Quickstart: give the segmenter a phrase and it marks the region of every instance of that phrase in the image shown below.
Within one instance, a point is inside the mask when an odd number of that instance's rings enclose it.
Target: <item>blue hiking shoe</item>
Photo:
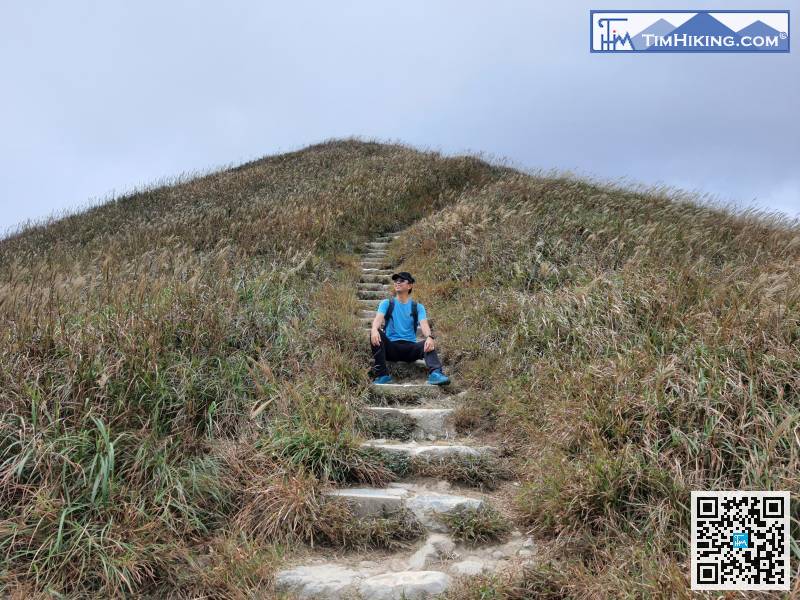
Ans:
[[[393,378],[389,375],[384,375],[377,378],[372,382],[375,384],[388,384],[393,383]]]
[[[450,383],[450,380],[447,376],[443,375],[440,369],[437,369],[431,373],[428,378],[427,383],[433,385],[445,385]]]

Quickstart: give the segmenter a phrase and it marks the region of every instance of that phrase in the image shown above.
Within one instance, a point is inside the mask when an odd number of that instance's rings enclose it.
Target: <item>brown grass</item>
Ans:
[[[436,307],[441,345],[452,359],[451,370],[477,394],[459,414],[462,427],[476,428],[476,415],[483,414],[510,443],[523,484],[516,506],[534,534],[561,550],[548,570],[538,570],[519,581],[534,581],[537,594],[549,586],[554,597],[593,597],[590,591],[619,589],[621,597],[674,597],[688,595],[689,490],[696,489],[766,489],[800,491],[800,450],[794,432],[800,419],[800,227],[777,217],[751,212],[738,214],[664,190],[633,190],[572,179],[509,174],[475,192],[465,192],[456,204],[414,225],[408,236],[407,270],[426,274],[417,286],[418,299]],[[795,537],[799,530],[795,510],[792,525]],[[495,406],[487,411],[485,398],[491,397]]]
[[[309,538],[308,523],[316,511],[315,481],[299,474],[291,452],[275,460],[273,441],[278,431],[313,430],[319,439],[342,440],[322,448],[321,465],[360,458],[359,452],[340,453],[355,447],[353,410],[366,384],[365,351],[356,336],[353,297],[354,268],[343,259],[376,233],[397,228],[448,203],[465,186],[492,175],[490,168],[473,158],[448,159],[399,147],[345,140],[327,143],[169,185],[144,190],[77,214],[29,227],[0,242],[0,562],[0,589],[64,594],[113,596],[157,589],[160,595],[194,595],[177,585],[186,571],[185,548],[210,550],[203,540],[250,538],[248,557],[269,551],[261,534],[285,540]],[[258,573],[235,575],[237,560],[216,560],[214,590],[257,589]],[[333,473],[380,484],[381,466],[362,460],[358,465],[338,463]],[[282,477],[253,476],[254,464],[271,465]]]
[[[319,482],[385,477],[371,458],[358,452],[355,409],[366,395],[368,351],[355,326],[352,290],[358,273],[348,257],[376,233],[415,224],[393,251],[418,278],[414,296],[430,308],[449,373],[473,391],[473,407],[459,416],[463,429],[495,428],[507,441],[523,485],[516,504],[524,523],[554,549],[551,562],[497,588],[510,597],[591,597],[590,590],[627,597],[679,597],[687,595],[688,493],[691,489],[785,489],[800,493],[800,454],[795,434],[800,414],[800,228],[774,216],[734,213],[667,190],[638,190],[568,178],[522,174],[468,157],[447,158],[402,147],[352,141],[331,142],[126,196],[90,210],[26,229],[0,242],[0,581],[4,594],[236,596],[262,589],[282,551],[258,535],[273,532],[284,540],[307,539]],[[275,465],[275,479],[249,476],[258,464]],[[275,510],[260,511],[258,498]]]

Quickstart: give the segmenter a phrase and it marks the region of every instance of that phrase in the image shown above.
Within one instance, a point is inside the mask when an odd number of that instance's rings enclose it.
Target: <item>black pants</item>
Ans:
[[[424,341],[418,342],[413,342],[405,340],[392,341],[387,338],[383,330],[379,330],[381,338],[381,344],[377,346],[370,345],[374,362],[373,371],[377,377],[388,374],[386,361],[397,361],[412,362],[423,358],[429,373],[442,368],[441,362],[435,350],[425,353],[424,348]]]

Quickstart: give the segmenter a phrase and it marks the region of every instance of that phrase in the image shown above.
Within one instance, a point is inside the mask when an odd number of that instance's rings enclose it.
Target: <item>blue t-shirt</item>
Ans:
[[[413,329],[413,319],[411,313],[411,298],[405,304],[401,302],[396,298],[393,298],[394,306],[392,313],[391,319],[386,326],[386,335],[390,341],[405,340],[415,342],[417,341],[416,333]],[[417,304],[418,320],[420,322],[427,319],[426,311],[424,305],[418,302]],[[385,315],[389,305],[389,299],[383,299],[377,308],[377,312]]]

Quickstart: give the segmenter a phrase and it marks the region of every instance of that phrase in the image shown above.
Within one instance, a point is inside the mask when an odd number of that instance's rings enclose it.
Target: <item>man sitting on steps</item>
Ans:
[[[400,272],[392,275],[396,294],[395,298],[382,300],[377,308],[377,312],[372,324],[370,336],[374,363],[373,369],[377,376],[374,383],[379,384],[393,383],[386,365],[386,360],[411,362],[424,358],[429,374],[427,382],[434,385],[441,385],[450,383],[449,378],[442,373],[442,366],[435,349],[435,342],[427,320],[426,310],[422,304],[411,301],[409,297],[413,290],[411,286],[415,281],[409,272]],[[416,319],[425,337],[424,342],[417,342],[416,333]]]

